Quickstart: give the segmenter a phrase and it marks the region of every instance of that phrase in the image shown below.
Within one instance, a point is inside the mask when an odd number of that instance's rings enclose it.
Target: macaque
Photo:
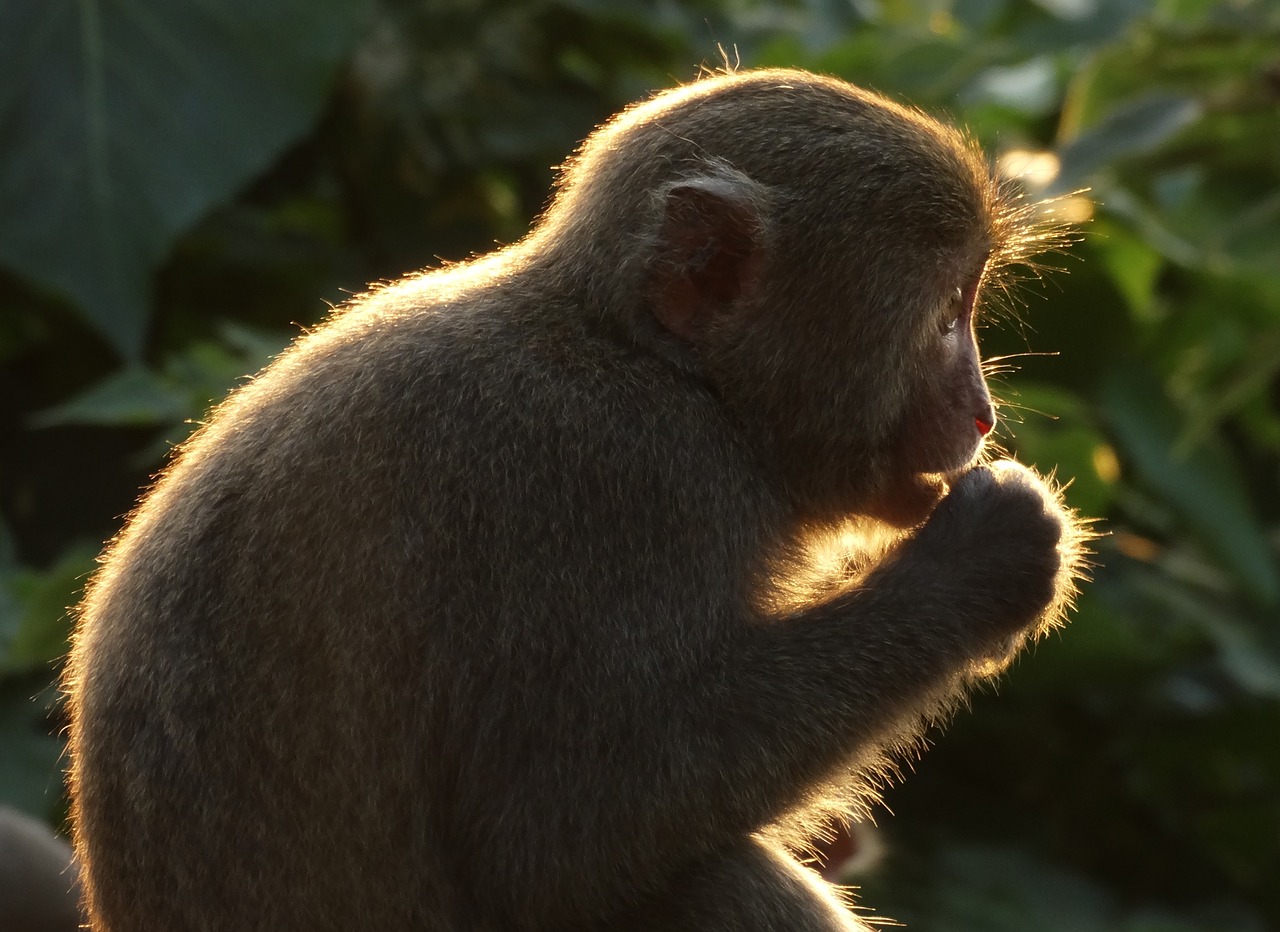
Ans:
[[[230,396],[179,451],[108,550],[82,605],[65,683],[72,715],[70,789],[88,913],[95,932],[294,930],[852,930],[866,927],[794,852],[819,824],[866,809],[896,757],[1023,644],[1062,622],[1080,572],[1083,531],[1054,488],[1023,466],[982,453],[996,420],[974,334],[985,285],[1058,235],[1000,182],[968,136],[927,116],[840,81],[790,69],[711,75],[632,107],[592,133],[562,173],[552,204],[524,240],[486,256],[375,288],[336,313]],[[819,543],[839,538],[867,544],[824,577],[813,569]]]
[[[6,932],[75,932],[81,927],[77,873],[70,846],[41,822],[14,809],[0,806],[0,928]]]

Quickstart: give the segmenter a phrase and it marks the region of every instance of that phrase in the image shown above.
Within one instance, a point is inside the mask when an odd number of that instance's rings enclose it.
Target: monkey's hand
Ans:
[[[1073,591],[1073,578],[1078,570],[1078,533],[1058,494],[1026,466],[1007,460],[972,469],[955,479],[949,491],[909,546],[938,574],[942,589],[956,595],[956,606],[962,606],[968,636],[978,638],[977,652],[990,657],[1007,655],[1026,635],[1052,626]]]

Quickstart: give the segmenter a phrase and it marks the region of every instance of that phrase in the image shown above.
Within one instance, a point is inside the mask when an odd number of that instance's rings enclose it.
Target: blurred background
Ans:
[[[995,389],[1007,402],[997,440],[1023,460],[1071,481],[1068,501],[1101,521],[1096,570],[1070,629],[1044,642],[952,725],[877,814],[878,830],[855,830],[852,877],[872,911],[924,932],[1252,932],[1280,927],[1280,5],[1271,0],[710,0],[678,3],[631,0],[99,0],[0,0],[0,803],[62,828],[62,719],[53,682],[67,645],[68,615],[101,547],[170,450],[226,391],[363,285],[518,239],[545,202],[554,167],[595,124],[627,103],[697,75],[698,67],[792,65],[837,75],[968,125],[1003,170],[1037,196],[1074,193],[1060,207],[1082,222],[1082,240],[1019,288],[1015,314],[1002,314],[980,334],[987,355],[1010,357]]]

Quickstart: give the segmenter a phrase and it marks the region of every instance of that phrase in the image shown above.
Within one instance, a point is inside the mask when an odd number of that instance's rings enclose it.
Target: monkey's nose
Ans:
[[[996,419],[993,411],[981,416],[975,417],[974,422],[981,436],[986,436],[994,428]]]

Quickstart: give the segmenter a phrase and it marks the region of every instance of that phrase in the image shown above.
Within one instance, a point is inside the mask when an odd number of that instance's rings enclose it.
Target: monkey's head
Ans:
[[[1032,211],[1002,190],[975,144],[957,130],[849,84],[796,71],[768,70],[704,79],[630,109],[589,139],[567,172],[540,232],[586,247],[592,257],[574,273],[590,283],[584,293],[598,314],[617,317],[705,377],[772,470],[805,521],[826,522],[864,513],[903,527],[923,520],[945,491],[946,479],[972,463],[996,420],[974,336],[975,312],[986,278],[1046,237],[1031,225]]]

